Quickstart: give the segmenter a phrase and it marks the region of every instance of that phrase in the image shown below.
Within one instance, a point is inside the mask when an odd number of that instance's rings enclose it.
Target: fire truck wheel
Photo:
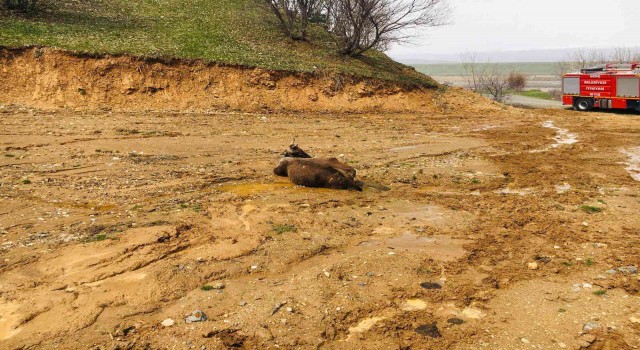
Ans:
[[[591,99],[587,99],[581,98],[582,99],[577,99],[574,104],[574,108],[576,111],[580,111],[584,112],[589,111],[593,108],[593,102]]]

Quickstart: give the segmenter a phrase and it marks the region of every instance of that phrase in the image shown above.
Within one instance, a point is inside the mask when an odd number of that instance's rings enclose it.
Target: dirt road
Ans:
[[[550,108],[565,109],[572,107],[563,105],[561,101],[541,99],[518,95],[511,95],[508,100],[507,103],[511,105],[528,107],[532,108],[543,109],[552,109]]]
[[[347,114],[135,113],[56,111],[3,107],[0,111],[0,316],[0,348],[201,349],[631,349],[640,347],[640,254],[640,116],[627,114],[578,113],[564,110],[505,110],[480,114]],[[367,187],[363,193],[299,188],[271,174],[279,155],[293,138],[308,152],[319,157],[336,156],[359,169],[359,178],[391,187],[389,192]],[[208,315],[206,322],[184,323],[196,308]]]

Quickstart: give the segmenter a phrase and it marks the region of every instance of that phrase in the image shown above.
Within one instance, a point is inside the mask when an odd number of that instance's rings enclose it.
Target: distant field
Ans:
[[[481,64],[490,68],[497,68],[498,71],[507,74],[514,71],[524,74],[528,76],[527,89],[534,89],[546,92],[561,88],[561,82],[556,72],[559,63],[549,62],[530,62],[528,63],[497,63]],[[446,64],[419,64],[413,65],[417,71],[430,76],[440,83],[458,86],[467,86],[468,82],[466,71],[461,63],[448,63]]]
[[[528,75],[556,75],[557,63],[551,62],[532,62],[528,63],[497,63],[483,64],[483,65],[495,67],[501,72],[508,73],[514,71]],[[417,71],[430,76],[462,76],[466,75],[463,65],[459,63],[450,63],[448,64],[421,64],[413,65]]]

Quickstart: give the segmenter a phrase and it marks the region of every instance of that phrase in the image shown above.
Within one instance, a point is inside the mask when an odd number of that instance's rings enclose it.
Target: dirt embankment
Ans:
[[[112,56],[94,57],[50,49],[34,48],[19,49],[0,49],[0,89],[3,93],[0,102],[20,104],[48,109],[61,107],[68,108],[126,110],[178,110],[235,109],[247,111],[277,110],[310,111],[381,111],[452,110],[471,105],[477,105],[480,99],[459,89],[429,89],[405,86],[399,83],[377,81],[372,79],[348,77],[343,75],[323,73],[316,74],[269,71],[262,69],[224,66],[198,61],[182,61],[164,62],[125,56]],[[457,95],[456,99],[445,95]]]

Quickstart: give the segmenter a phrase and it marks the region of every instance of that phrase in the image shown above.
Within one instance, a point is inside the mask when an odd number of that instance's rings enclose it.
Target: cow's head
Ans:
[[[289,146],[287,150],[284,151],[281,155],[285,157],[298,158],[313,158],[303,150],[296,144],[294,140]]]

